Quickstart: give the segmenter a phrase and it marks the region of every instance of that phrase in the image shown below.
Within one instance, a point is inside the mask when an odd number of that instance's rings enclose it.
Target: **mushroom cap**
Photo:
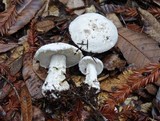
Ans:
[[[101,53],[106,51],[112,48],[116,43],[118,39],[118,32],[116,26],[109,20],[105,17],[99,14],[95,13],[87,13],[82,15],[81,15],[76,18],[70,23],[69,27],[69,31],[73,42],[80,48],[85,51],[95,53]]]
[[[82,52],[75,47],[66,43],[53,43],[51,44],[47,44],[39,48],[36,52],[34,56],[35,60],[38,60],[39,61],[41,66],[47,68],[49,67],[51,58],[54,55],[65,55],[66,57],[66,67],[70,67],[75,65],[79,62],[83,55]]]
[[[81,72],[85,75],[86,75],[86,69],[88,64],[93,64],[95,66],[97,73],[98,76],[103,70],[103,66],[104,68],[102,61],[97,58],[89,56],[86,56],[82,58],[79,63],[79,68]]]

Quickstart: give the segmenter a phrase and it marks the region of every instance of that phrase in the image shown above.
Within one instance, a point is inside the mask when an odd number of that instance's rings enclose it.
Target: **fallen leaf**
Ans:
[[[79,7],[83,7],[84,5],[84,4],[83,0],[68,0],[67,7],[71,9],[78,8]],[[80,14],[84,13],[85,9],[80,9],[82,10],[74,10],[74,13],[78,15],[82,15]]]
[[[54,26],[54,22],[51,20],[49,20],[45,19],[47,20],[38,21],[35,26],[36,26],[36,30],[41,33],[45,33],[52,29]]]
[[[156,95],[156,94],[158,90],[155,85],[151,84],[148,84],[145,88],[148,93],[152,95]]]
[[[142,33],[137,33],[130,30],[126,28],[121,28],[118,30],[119,34],[119,38],[117,44],[118,47],[121,51],[124,57],[130,65],[131,64],[135,64],[138,68],[142,68],[145,65],[152,62],[158,62],[160,57],[160,48],[158,44],[159,43],[155,41],[151,38]]]
[[[13,23],[15,23],[15,22],[17,15],[16,6],[14,5],[10,7],[5,11],[1,13],[0,14],[0,19],[1,17],[0,22],[0,31],[1,35],[6,34],[8,30]]]
[[[32,121],[32,103],[31,96],[26,86],[24,86],[21,88],[20,99],[21,108],[22,120],[25,121]]]
[[[47,15],[55,16],[59,16],[59,12],[60,14],[58,7],[54,5],[50,6],[49,7],[48,12],[50,13]]]
[[[20,70],[22,66],[22,59],[23,61],[22,57],[24,48],[23,46],[19,46],[11,52],[13,53],[11,54],[9,59],[4,63],[8,66],[10,75],[13,76],[20,71]]]
[[[160,31],[160,24],[152,14],[147,11],[140,8],[138,8],[139,13],[140,11],[140,15],[141,15],[144,22],[144,27],[145,25],[144,30],[144,32],[154,39],[155,40],[160,43],[160,33],[159,35]]]
[[[33,60],[33,69],[36,74],[41,80],[45,80],[47,76],[47,70],[45,68],[41,67],[39,63],[38,64],[34,58]]]
[[[94,5],[90,5],[92,6],[87,7],[85,11],[87,13],[97,12],[96,11],[96,9]]]
[[[43,97],[41,91],[41,87],[43,83],[35,73],[33,70],[32,63],[33,62],[32,58],[33,58],[31,53],[27,53],[27,55],[26,53],[23,59],[23,67],[22,74],[25,81],[27,87],[30,93],[32,98],[37,99],[39,99]]]
[[[23,59],[21,55],[19,58],[15,60],[11,63],[9,68],[10,70],[10,74],[13,76],[19,72],[22,67],[22,61]]]
[[[17,5],[16,8],[18,16],[17,16],[15,20],[16,20],[14,24],[12,24],[12,25],[9,29],[7,33],[9,35],[10,35],[16,32],[23,27],[34,17],[37,12],[42,6],[44,4],[44,0],[23,0],[20,5]]]
[[[6,44],[0,44],[0,53],[4,53],[8,51],[13,49],[18,46],[16,43],[10,43]]]
[[[121,69],[125,67],[126,63],[127,62],[119,58],[117,54],[109,54],[111,55],[106,55],[104,59],[103,60],[104,68],[108,70],[115,70],[117,67],[117,69]]]
[[[113,22],[116,27],[118,28],[123,27],[123,26],[119,19],[115,13],[109,13],[111,14],[107,14],[106,17]]]
[[[149,110],[150,112],[151,106],[152,108],[152,103],[150,102],[146,103],[140,105],[141,109],[141,111],[147,113]]]

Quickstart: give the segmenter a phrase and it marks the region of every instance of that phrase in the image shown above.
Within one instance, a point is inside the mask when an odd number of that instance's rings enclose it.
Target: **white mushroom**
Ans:
[[[99,14],[95,13],[87,13],[79,16],[70,23],[69,27],[69,31],[73,42],[80,48],[85,51],[95,53],[101,53],[106,51],[112,48],[116,43],[118,39],[118,34],[116,26],[108,19],[105,17]]]
[[[44,67],[45,68],[49,68],[48,73],[48,74],[42,87],[42,93],[44,96],[52,98],[52,97],[57,98],[57,96],[54,92],[58,91],[60,91],[58,92],[67,90],[70,88],[68,83],[65,79],[67,78],[65,77],[66,71],[66,67],[70,67],[76,65],[82,57],[83,56],[81,51],[77,48],[71,45],[64,43],[51,43],[53,44],[48,44],[43,46],[39,48],[35,54],[34,58],[40,62],[40,66]]]
[[[97,79],[97,75],[99,75],[103,70],[103,65],[102,61],[97,58],[89,56],[86,56],[82,58],[79,63],[79,68],[81,72],[85,75],[86,75],[86,77],[84,83],[89,85],[89,87],[92,87],[98,89],[96,90],[100,90],[100,84],[98,80]]]

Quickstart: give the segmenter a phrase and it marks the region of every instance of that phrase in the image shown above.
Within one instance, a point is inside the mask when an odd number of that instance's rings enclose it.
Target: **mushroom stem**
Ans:
[[[88,84],[90,87],[93,87],[99,90],[100,90],[100,84],[97,78],[97,72],[94,64],[89,63],[87,66],[86,71],[86,77],[84,83]]]
[[[65,81],[66,67],[66,57],[63,55],[53,55],[51,58],[50,64],[49,67],[48,74],[45,80],[45,82],[42,87],[42,94],[46,95],[47,92],[51,92],[55,90],[56,91],[60,91],[67,90],[69,89],[69,85],[67,81]],[[52,96],[56,98],[57,96],[54,95],[56,94],[52,94]]]

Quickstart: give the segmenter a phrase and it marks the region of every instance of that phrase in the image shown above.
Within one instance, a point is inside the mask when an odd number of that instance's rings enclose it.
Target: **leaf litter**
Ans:
[[[11,1],[4,1],[6,7],[4,11],[3,7],[4,5],[1,1],[0,4],[3,12],[0,13],[0,32],[1,34],[0,45],[0,99],[1,103],[0,108],[0,120],[25,121],[45,121],[57,121],[61,120],[68,121],[89,121],[93,120],[98,121],[112,120],[110,121],[120,120],[124,121],[128,119],[142,121],[150,119],[160,120],[159,115],[160,111],[159,102],[159,89],[160,66],[159,62],[160,57],[159,38],[159,20],[160,16],[159,12],[158,3],[156,0],[143,2],[142,0],[137,1],[129,0],[125,3],[120,1],[119,2],[113,1],[107,3],[105,0],[100,1],[98,0],[94,1],[90,0],[83,1],[61,0],[56,0],[52,1],[48,0],[13,0]],[[67,70],[67,80],[71,86],[71,89],[66,93],[61,93],[62,98],[57,100],[51,100],[43,97],[41,91],[41,87],[47,75],[47,70],[41,67],[33,60],[33,56],[36,50],[41,46],[48,43],[57,42],[64,42],[72,44],[70,36],[68,32],[68,25],[75,17],[86,12],[97,12],[112,20],[118,28],[119,37],[117,45],[109,51],[101,54],[96,54],[95,56],[103,60],[105,67],[101,75],[99,75],[98,79],[101,83],[101,90],[97,95],[94,90],[89,90],[85,84],[81,84],[85,77],[80,72],[77,65]],[[92,55],[94,54],[84,52],[84,55]],[[150,8],[145,8],[146,4]],[[132,65],[137,68],[132,68]]]

